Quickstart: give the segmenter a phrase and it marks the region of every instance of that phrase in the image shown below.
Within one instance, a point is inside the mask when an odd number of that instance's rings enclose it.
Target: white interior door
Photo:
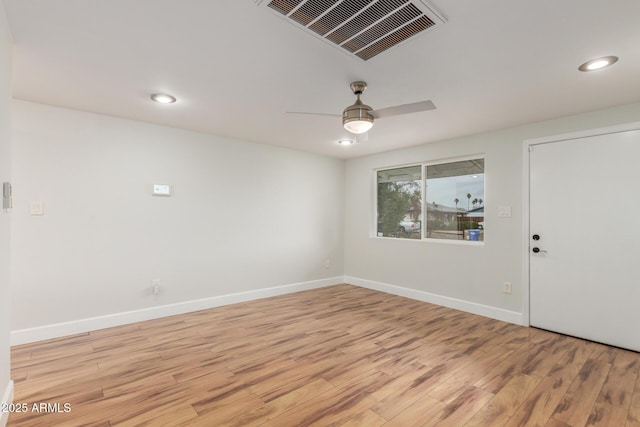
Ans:
[[[530,168],[530,244],[529,261],[530,283],[530,325],[617,346],[640,351],[640,130],[629,131],[542,144],[532,146],[529,154]]]

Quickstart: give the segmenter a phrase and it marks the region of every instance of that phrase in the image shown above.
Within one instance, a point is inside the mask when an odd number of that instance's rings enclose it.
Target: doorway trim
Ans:
[[[523,184],[522,211],[522,232],[522,275],[523,290],[522,297],[522,324],[525,326],[530,326],[530,274],[529,237],[531,233],[530,228],[530,166],[529,155],[531,148],[537,145],[585,138],[590,137],[624,132],[631,131],[640,130],[640,122],[633,122],[629,123],[585,130],[529,139],[524,140],[522,146],[522,180]]]

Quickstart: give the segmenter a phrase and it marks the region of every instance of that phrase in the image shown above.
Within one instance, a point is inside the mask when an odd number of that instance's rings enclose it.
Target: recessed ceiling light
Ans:
[[[151,95],[151,99],[156,102],[166,104],[172,103],[176,102],[176,98],[170,95],[166,94],[159,93],[155,93]]]
[[[354,141],[352,140],[346,139],[342,139],[338,141],[338,144],[345,146],[348,146],[354,144]]]
[[[578,69],[583,72],[592,71],[598,70],[612,65],[617,62],[619,58],[615,56],[607,56],[593,59],[582,64]]]

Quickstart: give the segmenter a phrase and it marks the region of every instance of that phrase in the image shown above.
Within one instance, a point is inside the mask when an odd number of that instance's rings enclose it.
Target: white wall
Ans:
[[[522,147],[525,139],[637,121],[640,116],[640,103],[560,119],[389,152],[346,161],[345,249],[345,274],[352,283],[374,287],[450,305],[512,321],[527,322],[523,317],[523,276]],[[370,238],[370,227],[374,210],[373,203],[372,169],[469,155],[485,153],[485,245],[479,246],[402,240]],[[497,214],[498,206],[511,206],[513,217],[500,219]],[[512,283],[513,294],[502,293],[502,285],[505,280]],[[405,289],[394,289],[386,285],[397,286]]]
[[[343,272],[344,161],[264,145],[22,101],[14,101],[13,167],[14,195],[12,258],[12,330],[18,330],[230,294],[341,276]],[[153,183],[173,185],[173,197],[152,197],[151,188]],[[31,216],[30,201],[43,201],[44,216]],[[155,298],[150,291],[152,278],[160,279],[161,294]]]
[[[10,346],[9,342],[10,320],[10,306],[9,302],[10,288],[10,264],[9,260],[10,250],[10,232],[9,213],[2,210],[0,205],[0,399],[8,398],[11,390],[10,373]],[[0,183],[11,181],[11,145],[10,138],[11,88],[11,40],[2,3],[0,3]],[[6,416],[0,413],[0,426],[6,421]]]
[[[460,301],[464,308],[517,321],[523,312],[522,242],[522,141],[531,138],[636,121],[640,115],[640,103],[364,157],[345,162],[285,149],[21,101],[13,101],[13,175],[15,208],[12,214],[12,331],[27,329],[243,292],[254,292],[275,286],[346,277],[356,284],[399,286],[399,292],[412,296],[426,295],[437,302]],[[483,246],[371,238],[372,169],[484,153],[486,161],[486,240]],[[175,194],[168,199],[150,196],[152,183],[171,183]],[[44,202],[44,216],[30,216],[30,201]],[[161,280],[162,293],[157,298],[150,294],[150,284],[153,277]],[[513,218],[497,218],[497,206],[512,206]],[[513,295],[502,294],[502,282],[513,282]],[[330,258],[330,268],[323,265]]]

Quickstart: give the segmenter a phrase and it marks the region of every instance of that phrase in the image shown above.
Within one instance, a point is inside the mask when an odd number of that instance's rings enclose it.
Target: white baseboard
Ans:
[[[11,346],[18,345],[92,331],[117,326],[175,315],[227,305],[291,293],[345,283],[459,310],[507,322],[526,326],[522,313],[507,310],[421,291],[364,279],[346,276],[336,277],[267,288],[154,307],[102,316],[12,331],[11,336]]]
[[[526,326],[522,313],[507,310],[458,299],[430,293],[422,291],[383,283],[369,280],[346,276],[344,279],[345,283],[404,297],[438,305],[479,315],[515,324]]]
[[[25,329],[11,331],[11,346],[18,345],[92,331],[136,322],[149,320],[201,310],[232,304],[265,298],[344,283],[344,276],[309,281],[213,297],[119,313]]]
[[[10,380],[7,385],[2,399],[1,403],[5,404],[9,404],[13,403],[14,391],[14,382]],[[0,427],[5,427],[8,421],[9,412],[0,412]]]

